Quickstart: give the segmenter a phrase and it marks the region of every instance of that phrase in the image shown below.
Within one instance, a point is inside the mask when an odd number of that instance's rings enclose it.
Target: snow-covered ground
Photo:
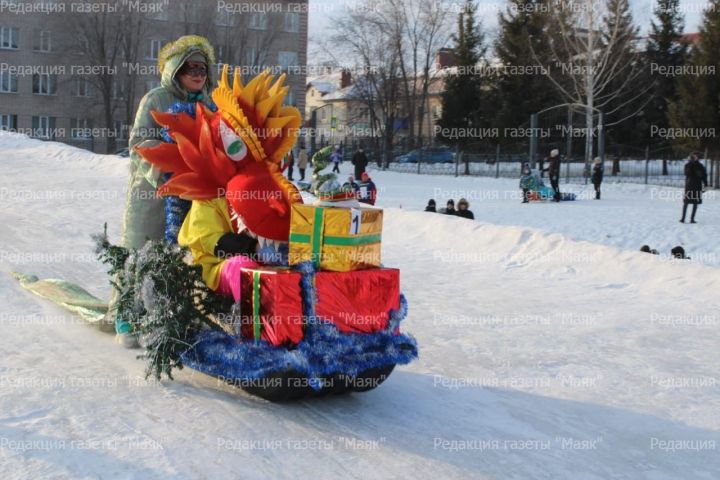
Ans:
[[[719,263],[720,199],[708,194],[694,225],[680,225],[677,189],[624,185],[606,187],[602,201],[583,199],[573,203],[520,205],[515,180],[472,179],[373,172],[386,213],[382,261],[399,268],[411,311],[404,328],[418,337],[421,359],[397,370],[384,385],[369,393],[271,405],[193,371],[182,371],[174,382],[143,381],[143,364],[107,336],[73,320],[70,315],[22,290],[6,272],[14,270],[78,282],[100,297],[110,293],[103,267],[92,258],[90,236],[108,222],[110,237],[117,240],[124,196],[127,159],[92,154],[62,145],[0,135],[0,223],[0,296],[5,307],[0,317],[0,478],[529,478],[717,479],[720,474]],[[444,199],[468,196],[477,221],[420,212],[429,198]],[[669,261],[667,251],[677,243],[685,246],[693,261]],[[636,252],[644,242],[667,255],[655,256]]]

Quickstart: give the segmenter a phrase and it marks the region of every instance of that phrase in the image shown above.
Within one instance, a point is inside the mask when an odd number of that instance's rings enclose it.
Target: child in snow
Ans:
[[[428,202],[427,206],[425,208],[425,212],[430,212],[437,213],[436,210],[436,203],[434,199],[430,199]]]
[[[334,151],[331,155],[331,160],[333,164],[333,167],[332,172],[335,173],[340,173],[339,166],[342,160],[342,154],[339,146],[336,146]]]
[[[456,213],[454,200],[451,199],[447,201],[446,207],[442,213],[449,215],[455,215],[455,213]]]
[[[342,186],[345,187],[350,187],[354,193],[357,199],[359,196],[360,188],[358,183],[356,182],[354,177],[352,175],[348,177],[347,182]]]
[[[593,161],[593,167],[591,179],[595,190],[595,199],[598,200],[601,198],[601,192],[600,188],[603,180],[604,166],[602,161],[600,157],[596,157]]]
[[[655,255],[659,255],[659,253],[656,249],[652,249],[647,245],[643,245],[640,249],[641,252],[654,254]]]
[[[523,199],[521,203],[529,203],[529,193],[534,183],[534,179],[531,171],[529,163],[524,163],[521,172],[521,176],[519,186],[522,191],[523,195]]]
[[[461,198],[458,202],[457,206],[457,210],[455,214],[457,216],[469,219],[474,219],[474,215],[472,211],[469,210],[469,202],[465,198]]]
[[[359,188],[359,195],[358,200],[363,203],[367,203],[371,205],[375,205],[377,194],[377,190],[376,186],[372,180],[367,172],[363,172],[361,176],[362,181],[358,184]]]

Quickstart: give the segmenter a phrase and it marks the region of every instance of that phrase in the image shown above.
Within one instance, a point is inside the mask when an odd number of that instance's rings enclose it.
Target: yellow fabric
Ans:
[[[223,235],[233,230],[226,199],[222,197],[209,200],[193,201],[191,208],[183,223],[178,236],[178,244],[189,247],[193,256],[194,264],[202,266],[202,277],[206,284],[214,290],[218,288],[222,266],[225,261],[215,256],[214,251],[218,241]]]

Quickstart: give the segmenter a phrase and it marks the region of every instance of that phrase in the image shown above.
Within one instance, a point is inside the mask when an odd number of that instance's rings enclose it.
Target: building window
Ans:
[[[55,117],[43,116],[32,116],[32,136],[37,138],[52,139],[55,137]]]
[[[298,56],[297,52],[285,51],[280,51],[278,55],[278,62],[280,67],[283,71],[287,71],[291,69],[295,69],[298,68]]]
[[[56,76],[48,74],[34,74],[33,77],[33,93],[40,95],[55,95],[56,91]]]
[[[199,23],[198,16],[198,9],[196,3],[183,3],[184,20],[189,23]]]
[[[152,11],[149,9],[148,19],[162,21],[167,21],[168,19],[167,3],[161,1],[146,4],[150,7],[152,7]]]
[[[17,93],[18,89],[17,84],[18,79],[17,75],[11,73],[6,71],[0,71],[0,93]]]
[[[248,48],[246,51],[246,64],[250,66],[255,66],[257,61],[258,61],[257,54],[257,49],[255,48]]]
[[[153,39],[150,42],[148,55],[147,59],[152,60],[157,60],[159,56],[159,53],[162,48],[163,44],[163,40]]]
[[[292,106],[296,106],[297,104],[295,95],[292,89],[290,89],[287,94],[285,98],[284,103],[286,105]]]
[[[298,33],[300,30],[300,17],[299,13],[293,12],[286,12],[284,15],[283,29],[285,32]]]
[[[17,115],[11,114],[2,114],[0,117],[0,130],[13,131],[17,131]]]
[[[216,50],[216,59],[218,64],[225,63],[229,64],[233,62],[232,61],[231,48],[226,45],[219,45]]]
[[[89,93],[88,84],[87,80],[83,78],[75,78],[73,82],[72,92],[73,96],[78,97],[89,97]]]
[[[47,52],[52,52],[52,44],[51,31],[44,30],[39,32],[36,38],[36,42],[34,46],[34,51]]]
[[[149,91],[160,86],[160,81],[158,80],[149,80],[147,81],[146,82],[146,91],[150,92]]]
[[[223,26],[235,26],[236,18],[231,11],[219,9],[217,12],[215,20],[216,25]]]
[[[262,30],[266,30],[268,25],[268,18],[265,13],[257,12],[253,12],[250,18],[249,28],[253,29]]]
[[[77,53],[83,55],[89,52],[90,48],[88,39],[85,37],[81,37],[77,39]]]
[[[90,139],[92,136],[92,129],[90,120],[86,118],[73,118],[71,121],[71,138],[76,139]]]
[[[18,49],[18,29],[9,27],[0,27],[0,48],[5,49]]]
[[[122,140],[127,140],[128,136],[128,126],[121,120],[114,120],[114,132],[117,139]]]
[[[112,98],[116,100],[121,100],[125,98],[124,94],[123,85],[118,81],[114,79],[112,83]]]

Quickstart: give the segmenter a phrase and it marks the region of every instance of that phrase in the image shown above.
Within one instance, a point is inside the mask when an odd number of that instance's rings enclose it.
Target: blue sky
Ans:
[[[315,61],[312,45],[314,39],[321,38],[329,27],[333,16],[341,14],[344,9],[350,8],[361,0],[309,0],[309,33],[311,41],[310,50],[310,63]],[[491,38],[495,36],[497,25],[497,11],[505,6],[505,0],[479,0],[479,16],[486,30]],[[680,6],[685,16],[685,32],[696,32],[702,19],[702,11],[707,4],[707,0],[680,0]],[[642,34],[647,31],[653,16],[652,11],[656,2],[652,0],[630,0],[636,25],[640,27]],[[460,2],[464,0],[453,0]]]

